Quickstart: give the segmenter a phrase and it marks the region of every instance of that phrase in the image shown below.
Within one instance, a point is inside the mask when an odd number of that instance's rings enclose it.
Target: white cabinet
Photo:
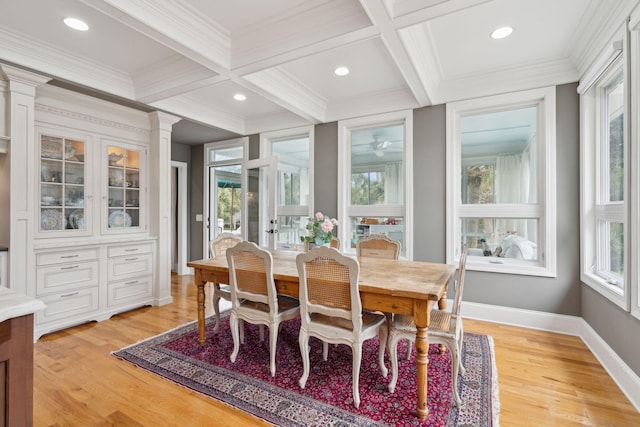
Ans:
[[[152,297],[154,250],[154,242],[140,242],[140,243],[112,246],[108,248],[107,262],[108,290],[108,297],[107,306],[112,307],[117,307],[143,304]]]

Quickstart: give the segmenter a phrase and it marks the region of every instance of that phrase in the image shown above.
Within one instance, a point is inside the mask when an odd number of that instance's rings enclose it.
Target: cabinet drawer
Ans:
[[[82,261],[98,259],[99,255],[99,248],[87,248],[83,249],[77,249],[42,253],[36,254],[36,262],[37,266],[49,265],[62,263]]]
[[[141,242],[141,243],[122,245],[124,246],[110,246],[108,249],[108,258],[123,256],[133,255],[147,253],[152,253],[153,249],[153,242]]]
[[[74,262],[37,268],[37,282],[36,291],[37,295],[41,295],[77,289],[80,288],[98,285],[99,281],[99,261],[94,261]]]
[[[112,283],[108,284],[108,306],[111,307],[120,306],[146,300],[152,296],[152,276],[148,276],[120,282]]]
[[[98,310],[98,287],[51,295],[40,298],[46,305],[45,309],[36,312],[36,323],[39,324],[64,319],[72,320],[74,316],[82,315],[94,311]]]
[[[121,280],[125,280],[129,278],[142,276],[151,275],[153,271],[153,254],[141,254],[108,259],[108,280],[109,282]]]

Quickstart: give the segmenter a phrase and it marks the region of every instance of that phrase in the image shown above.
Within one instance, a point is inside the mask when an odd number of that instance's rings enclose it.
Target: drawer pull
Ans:
[[[74,293],[60,295],[61,298],[65,298],[74,296],[79,294],[79,293],[77,290],[76,292],[72,292]]]
[[[67,270],[79,268],[79,265],[74,265],[72,266],[62,267],[59,269],[63,270]]]
[[[138,248],[128,248],[130,249],[125,249],[125,252],[132,252],[137,251],[140,249]]]
[[[125,261],[134,261],[140,259],[137,257],[133,257],[135,258],[126,258]]]
[[[78,254],[73,254],[75,255],[71,255],[61,256],[60,258],[62,259],[75,258],[79,256]]]
[[[137,280],[133,280],[135,281],[125,282],[125,285],[130,285],[138,283],[138,281]]]

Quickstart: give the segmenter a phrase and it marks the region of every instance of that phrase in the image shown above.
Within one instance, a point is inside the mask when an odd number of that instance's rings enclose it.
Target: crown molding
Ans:
[[[443,78],[440,62],[433,44],[433,39],[427,23],[424,23],[406,28],[399,31],[400,38],[421,83],[430,101],[433,102],[433,96],[436,92],[439,85]],[[430,104],[428,103],[422,103],[422,107]]]
[[[36,70],[51,77],[69,81],[129,99],[135,99],[135,90],[130,76],[115,69],[101,65],[97,63],[80,58],[68,52],[17,33],[0,27],[0,59],[25,67]]]
[[[578,74],[570,59],[559,59],[540,63],[523,64],[517,67],[502,69],[491,70],[481,74],[469,76],[464,76],[454,79],[443,80],[432,95],[434,104],[438,104],[486,96],[556,85],[577,82]]]
[[[327,100],[311,90],[302,83],[283,70],[278,68],[274,68],[245,76],[241,79],[237,79],[236,83],[244,86],[286,109],[312,122],[325,122]]]
[[[358,117],[367,116],[396,111],[412,109],[420,107],[417,103],[410,89],[406,88],[397,88],[389,90],[372,92],[366,95],[351,99],[339,99],[329,103],[327,111],[327,118],[326,122],[349,119]]]
[[[310,122],[293,113],[288,111],[280,111],[274,113],[248,118],[245,125],[246,135],[249,135],[294,128],[302,126],[308,126]]]
[[[223,129],[227,131],[241,135],[246,135],[244,120],[239,118],[224,111],[214,108],[210,103],[206,103],[198,98],[188,95],[180,96],[162,100],[149,104],[154,107],[172,114],[211,126]]]
[[[82,0],[87,4],[118,21],[126,25],[200,64],[217,72],[222,73],[229,70],[231,54],[231,41],[227,31],[212,21],[207,20],[186,1],[182,0],[175,0],[159,2],[152,0],[140,0],[133,2],[129,0]]]

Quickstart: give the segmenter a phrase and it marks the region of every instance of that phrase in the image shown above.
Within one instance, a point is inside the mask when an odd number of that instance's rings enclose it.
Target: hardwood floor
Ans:
[[[82,325],[44,336],[35,344],[34,401],[35,426],[223,426],[268,425],[250,416],[135,367],[110,355],[115,350],[196,319],[195,290],[192,276],[172,276],[173,303],[162,307],[147,307],[115,316],[106,321]],[[500,425],[505,426],[640,426],[640,415],[590,352],[580,338],[472,320],[464,320],[465,331],[492,335],[494,340],[501,401]]]

